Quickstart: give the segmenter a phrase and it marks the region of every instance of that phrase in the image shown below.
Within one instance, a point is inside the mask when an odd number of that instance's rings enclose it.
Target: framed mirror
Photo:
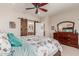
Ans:
[[[60,32],[74,32],[74,25],[75,23],[71,21],[63,21],[57,24],[57,31]]]

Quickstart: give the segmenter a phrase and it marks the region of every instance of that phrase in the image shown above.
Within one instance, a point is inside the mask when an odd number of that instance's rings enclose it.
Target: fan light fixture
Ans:
[[[32,3],[34,7],[30,8],[26,8],[26,10],[35,9],[36,9],[35,14],[38,14],[38,11],[39,9],[44,12],[45,12],[49,11],[41,7],[47,5],[49,3]]]

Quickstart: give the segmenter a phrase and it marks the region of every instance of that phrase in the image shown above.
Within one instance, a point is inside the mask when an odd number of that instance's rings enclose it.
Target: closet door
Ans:
[[[22,17],[21,22],[21,36],[26,36],[27,34],[27,19],[23,19]]]
[[[43,23],[36,23],[36,33],[35,34],[39,36],[44,36],[45,32],[44,27],[45,27]]]

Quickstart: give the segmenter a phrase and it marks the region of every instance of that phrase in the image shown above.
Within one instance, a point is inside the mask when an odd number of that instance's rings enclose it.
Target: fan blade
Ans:
[[[31,8],[26,8],[26,10],[34,9],[35,7]]]
[[[49,11],[47,10],[42,8],[38,8],[41,10],[45,12]]]
[[[37,8],[38,3],[31,3]]]
[[[35,14],[39,13],[38,12],[38,9],[37,7]]]
[[[49,3],[40,3],[38,4],[40,8],[41,7],[48,4]]]

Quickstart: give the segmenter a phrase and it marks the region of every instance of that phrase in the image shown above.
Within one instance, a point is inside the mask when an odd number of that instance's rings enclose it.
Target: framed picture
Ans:
[[[14,28],[12,29],[16,28],[16,25],[14,21],[10,21],[9,24],[9,28]]]
[[[51,26],[51,30],[54,30],[54,26]]]

